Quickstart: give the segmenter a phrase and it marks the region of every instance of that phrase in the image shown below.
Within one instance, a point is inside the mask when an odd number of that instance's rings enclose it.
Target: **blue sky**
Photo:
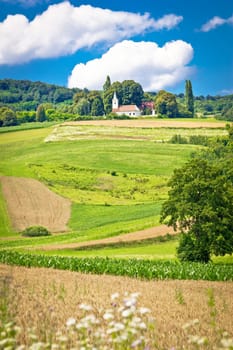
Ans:
[[[184,92],[184,81],[189,78],[192,82],[194,95],[212,95],[233,93],[233,4],[231,0],[198,0],[194,1],[174,0],[125,0],[103,1],[93,0],[85,1],[71,0],[67,1],[39,0],[0,0],[0,78],[24,79],[47,82],[64,86],[94,89],[101,89],[108,73],[112,81],[132,79],[142,84],[145,91],[157,91],[163,89],[176,93]]]

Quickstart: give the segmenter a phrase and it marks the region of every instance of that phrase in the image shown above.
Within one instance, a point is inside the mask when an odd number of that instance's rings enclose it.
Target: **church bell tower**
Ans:
[[[119,102],[115,91],[114,94],[112,101],[112,107],[113,111],[114,109],[118,109],[119,107]]]

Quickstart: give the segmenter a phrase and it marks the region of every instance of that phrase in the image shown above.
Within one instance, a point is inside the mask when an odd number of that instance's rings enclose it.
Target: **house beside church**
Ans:
[[[119,105],[119,101],[117,97],[116,92],[114,92],[114,95],[112,101],[112,112],[118,115],[126,115],[132,117],[136,117],[141,116],[141,111],[135,104],[133,105]]]

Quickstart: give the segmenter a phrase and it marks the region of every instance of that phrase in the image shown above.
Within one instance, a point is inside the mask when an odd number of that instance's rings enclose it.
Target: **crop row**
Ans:
[[[183,263],[167,261],[140,260],[134,259],[124,260],[126,259],[92,258],[77,258],[71,257],[49,256],[26,254],[24,253],[2,250],[0,252],[0,262],[7,264],[29,267],[41,267],[75,271],[86,273],[103,274],[107,274],[125,276],[150,280],[153,279],[183,279],[222,281],[233,280],[233,265],[228,265],[208,263],[209,264],[191,263]]]

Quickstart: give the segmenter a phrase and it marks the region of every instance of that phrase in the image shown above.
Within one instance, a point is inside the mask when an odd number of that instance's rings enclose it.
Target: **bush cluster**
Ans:
[[[33,237],[48,236],[52,234],[48,231],[48,229],[42,226],[31,226],[22,231],[22,236],[31,237]]]

